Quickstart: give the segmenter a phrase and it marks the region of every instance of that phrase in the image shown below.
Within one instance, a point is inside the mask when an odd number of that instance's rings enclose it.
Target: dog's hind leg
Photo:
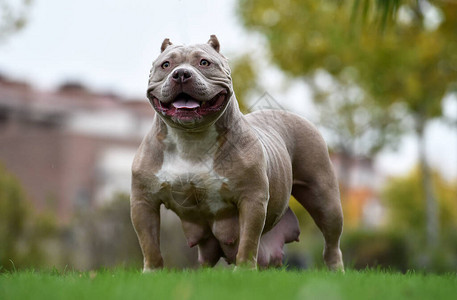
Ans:
[[[328,177],[323,180],[318,179],[313,182],[307,182],[295,180],[292,189],[292,194],[298,201],[310,214],[316,224],[323,234],[325,241],[325,246],[323,256],[327,267],[332,270],[339,270],[344,271],[342,255],[339,245],[343,227],[343,214],[336,180],[333,175],[330,179]]]

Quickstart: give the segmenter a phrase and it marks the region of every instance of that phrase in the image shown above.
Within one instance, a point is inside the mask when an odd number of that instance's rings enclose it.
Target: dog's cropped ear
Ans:
[[[211,35],[209,40],[208,42],[209,46],[210,44],[218,53],[220,49],[220,45],[218,40],[216,36],[217,35]]]
[[[169,39],[170,38],[165,38],[161,46],[161,52],[163,52],[168,46],[172,45],[172,44]]]

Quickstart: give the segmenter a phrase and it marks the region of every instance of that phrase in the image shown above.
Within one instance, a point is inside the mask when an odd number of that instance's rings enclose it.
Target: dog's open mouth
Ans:
[[[212,99],[205,101],[199,101],[193,98],[189,95],[185,93],[181,93],[176,96],[174,100],[168,103],[161,102],[161,101],[154,97],[153,100],[153,104],[157,111],[166,114],[166,115],[180,119],[185,118],[185,119],[192,118],[198,118],[202,117],[207,114],[221,110],[224,106],[226,102],[227,94],[225,90],[216,95]]]

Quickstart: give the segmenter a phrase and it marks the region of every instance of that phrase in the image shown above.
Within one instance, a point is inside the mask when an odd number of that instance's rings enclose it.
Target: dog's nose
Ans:
[[[179,69],[174,70],[172,76],[173,80],[178,83],[183,83],[191,79],[192,77],[192,72],[187,69],[183,68],[179,68]]]

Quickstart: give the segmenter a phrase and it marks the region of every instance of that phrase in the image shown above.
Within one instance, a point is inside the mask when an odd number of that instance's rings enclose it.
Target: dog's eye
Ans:
[[[167,62],[164,62],[161,66],[163,69],[168,68],[170,66],[170,62],[166,61]]]
[[[210,64],[210,62],[208,60],[204,59],[203,58],[200,62],[200,65],[203,66],[209,66]]]

